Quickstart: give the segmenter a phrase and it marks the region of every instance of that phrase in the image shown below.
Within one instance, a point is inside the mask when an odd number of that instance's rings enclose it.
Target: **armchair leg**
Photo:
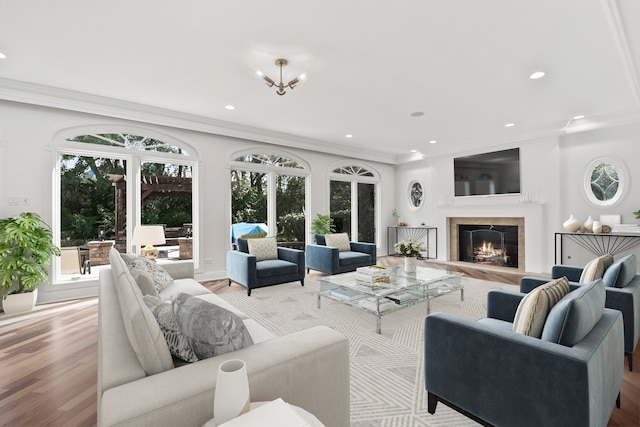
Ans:
[[[619,410],[620,406],[620,393],[619,393],[616,400],[616,406]]]
[[[248,287],[247,290],[247,296],[250,296],[251,294],[251,288]]]
[[[310,268],[308,267],[306,269],[308,275],[310,271]]]
[[[304,286],[304,278],[303,278],[299,281],[301,281],[301,285]]]
[[[228,286],[231,286],[232,281],[230,278],[228,281]]]
[[[435,412],[438,401],[436,396],[430,392],[428,392],[428,412],[431,414],[435,414]]]
[[[629,371],[632,372],[633,370],[633,353],[631,352],[626,352],[625,354],[627,357],[628,361]]]

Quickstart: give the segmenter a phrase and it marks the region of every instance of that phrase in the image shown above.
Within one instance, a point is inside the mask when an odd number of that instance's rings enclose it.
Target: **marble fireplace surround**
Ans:
[[[449,250],[449,259],[452,261],[461,261],[459,258],[459,225],[495,225],[518,226],[518,268],[510,267],[503,267],[516,271],[525,271],[523,267],[525,264],[525,219],[522,217],[454,217],[449,219],[449,239],[450,243]]]
[[[442,252],[447,257],[447,261],[457,261],[458,257],[457,238],[459,220],[463,219],[466,224],[475,224],[468,221],[473,218],[479,224],[493,223],[497,221],[505,221],[500,224],[513,225],[516,218],[523,222],[515,225],[521,225],[522,245],[519,249],[518,268],[508,267],[490,267],[494,268],[505,268],[511,271],[534,273],[540,273],[550,270],[550,265],[545,260],[545,252],[552,251],[554,247],[546,248],[544,236],[544,203],[495,203],[481,205],[461,204],[454,203],[447,205],[442,205],[437,208],[445,238],[442,243],[445,247]],[[455,239],[451,236],[453,227]]]

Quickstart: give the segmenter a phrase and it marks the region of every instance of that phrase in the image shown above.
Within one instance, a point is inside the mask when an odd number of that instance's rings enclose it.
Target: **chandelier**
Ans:
[[[293,89],[299,83],[306,78],[306,74],[302,74],[294,78],[285,84],[283,81],[283,68],[288,65],[288,60],[280,58],[275,61],[275,65],[280,68],[280,82],[276,83],[273,79],[256,69],[256,74],[263,79],[266,83],[269,88],[276,86],[276,93],[281,96],[286,93],[285,89],[288,88]]]

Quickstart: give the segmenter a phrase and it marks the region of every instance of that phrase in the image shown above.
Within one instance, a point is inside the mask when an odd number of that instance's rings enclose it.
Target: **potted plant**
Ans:
[[[405,271],[410,272],[416,272],[416,263],[417,257],[421,256],[421,251],[423,250],[421,242],[416,242],[412,240],[407,241],[398,242],[394,244],[395,253],[404,257]]]
[[[328,215],[317,214],[317,218],[312,220],[311,227],[311,231],[314,238],[315,239],[316,234],[329,234],[335,232],[335,227],[333,223],[333,219]]]
[[[37,287],[48,279],[48,267],[51,262],[51,256],[60,256],[60,250],[53,242],[53,234],[49,225],[37,214],[28,212],[12,217],[0,220],[0,290],[3,300],[3,308],[6,314],[11,314],[32,309],[37,298]]]

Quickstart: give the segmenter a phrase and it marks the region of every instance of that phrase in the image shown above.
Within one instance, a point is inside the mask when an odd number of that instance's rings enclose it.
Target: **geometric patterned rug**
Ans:
[[[325,298],[321,299],[321,308],[317,309],[318,280],[306,278],[304,288],[297,282],[255,289],[249,298],[245,292],[224,293],[219,295],[277,335],[284,335],[318,325],[326,325],[342,333],[349,339],[351,363],[351,427],[412,427],[475,426],[479,425],[442,404],[438,404],[435,415],[427,413],[427,402],[424,384],[423,357],[424,346],[423,327],[427,311],[426,301],[391,313],[382,317],[382,330],[380,335],[375,332],[376,322],[374,315]],[[471,319],[484,317],[486,310],[486,296],[488,291],[495,288],[518,290],[512,285],[462,277],[464,288],[464,301],[460,301],[460,292],[454,292],[431,300],[431,311],[447,312]]]

